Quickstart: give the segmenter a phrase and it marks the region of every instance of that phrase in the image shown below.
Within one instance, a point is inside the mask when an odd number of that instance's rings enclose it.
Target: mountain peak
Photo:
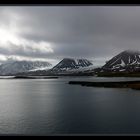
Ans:
[[[127,67],[128,70],[131,66],[131,68],[133,67],[134,69],[138,67],[140,67],[140,52],[136,50],[126,50],[122,52],[117,55],[108,61],[107,62],[102,68],[105,70],[115,71],[123,69],[124,71]]]
[[[57,72],[61,71],[65,71],[74,70],[81,68],[86,67],[93,65],[89,60],[85,59],[70,58],[64,58],[64,59],[57,64],[57,65],[52,68],[53,71],[59,71]]]
[[[136,54],[140,53],[138,50],[135,50],[129,49],[124,51],[121,53],[130,54]]]

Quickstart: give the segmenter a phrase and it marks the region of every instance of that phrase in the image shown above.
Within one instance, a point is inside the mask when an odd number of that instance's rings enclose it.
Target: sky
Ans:
[[[57,63],[65,57],[69,58],[85,58],[93,61],[93,65],[102,65],[114,56],[123,51],[128,49],[135,50],[140,50],[140,6],[12,6],[1,6],[0,9],[0,61],[13,60],[38,60],[47,61],[53,64]]]

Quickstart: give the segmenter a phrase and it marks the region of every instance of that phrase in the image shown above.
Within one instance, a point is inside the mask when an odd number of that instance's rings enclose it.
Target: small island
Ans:
[[[1,76],[0,79],[58,79],[58,77],[56,76],[26,76],[22,75],[24,76],[20,75],[22,76]]]
[[[55,76],[15,76],[14,79],[57,79],[59,77]]]

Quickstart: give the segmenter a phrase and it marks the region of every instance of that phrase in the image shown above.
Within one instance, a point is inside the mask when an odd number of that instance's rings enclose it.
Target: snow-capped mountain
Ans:
[[[110,60],[106,62],[106,64],[102,67],[102,71],[134,71],[140,69],[140,52],[138,51],[137,51],[128,50],[124,51],[114,57]]]
[[[58,63],[58,64],[51,69],[52,72],[60,73],[67,72],[72,72],[81,71],[85,71],[91,69],[93,69],[93,65],[92,62],[86,59],[80,59],[68,58],[64,58],[63,60]]]
[[[0,75],[6,75],[19,73],[26,72],[33,70],[45,68],[49,67],[47,68],[51,67],[51,64],[49,62],[39,61],[9,61],[7,62],[6,62],[0,65]]]

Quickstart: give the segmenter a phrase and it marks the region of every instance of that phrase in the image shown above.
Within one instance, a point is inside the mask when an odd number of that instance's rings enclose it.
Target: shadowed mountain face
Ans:
[[[63,71],[72,70],[88,67],[93,65],[89,60],[85,59],[78,59],[66,58],[64,59],[57,64],[57,65],[52,68],[52,71]]]
[[[38,69],[36,68],[50,67],[51,65],[51,64],[47,62],[36,61],[32,62],[34,61],[10,61],[12,62],[7,62],[1,65],[0,66],[0,75],[16,74],[17,73],[23,72],[27,72],[31,70]]]
[[[132,71],[136,69],[140,69],[140,52],[128,50],[126,51],[124,51],[114,57],[110,60],[106,62],[106,64],[101,68],[105,71],[106,70],[115,71],[119,70],[117,71],[127,71],[125,70],[130,71],[128,70]]]

